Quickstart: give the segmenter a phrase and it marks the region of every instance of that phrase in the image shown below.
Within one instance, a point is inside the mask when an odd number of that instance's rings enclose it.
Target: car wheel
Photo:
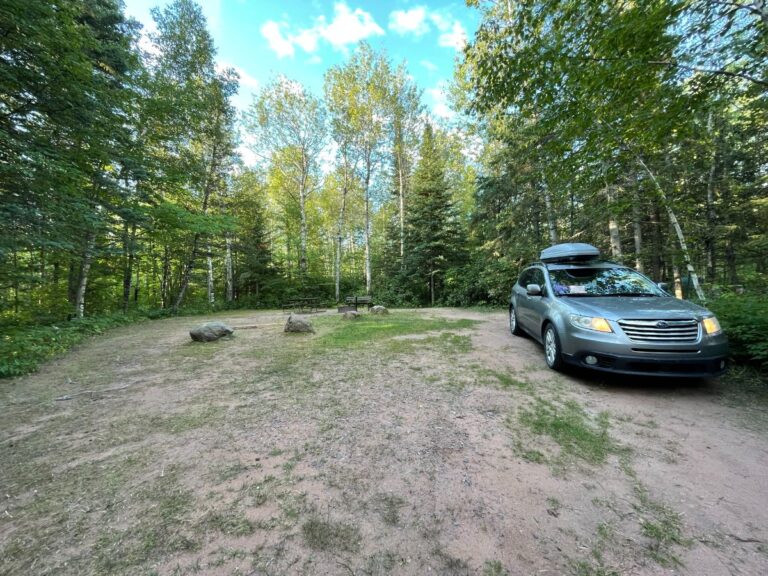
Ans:
[[[523,336],[523,331],[519,326],[517,320],[515,308],[513,306],[509,306],[509,328],[512,335],[519,336]]]
[[[549,368],[559,371],[563,368],[563,364],[561,347],[556,329],[552,324],[548,324],[545,330],[544,337],[544,344],[545,360]]]

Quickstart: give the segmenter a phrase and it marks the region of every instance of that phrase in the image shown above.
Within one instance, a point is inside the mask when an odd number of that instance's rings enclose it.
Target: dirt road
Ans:
[[[768,573],[768,419],[764,404],[730,389],[727,376],[720,382],[661,381],[553,373],[546,368],[539,345],[507,333],[505,313],[444,309],[397,313],[359,329],[366,339],[357,344],[341,337],[346,327],[337,315],[315,316],[315,336],[287,336],[281,332],[284,314],[243,312],[215,316],[237,327],[234,338],[207,344],[190,343],[187,333],[201,318],[176,318],[117,329],[84,345],[32,376],[0,383],[0,574],[313,574],[366,575],[393,574],[760,575]]]

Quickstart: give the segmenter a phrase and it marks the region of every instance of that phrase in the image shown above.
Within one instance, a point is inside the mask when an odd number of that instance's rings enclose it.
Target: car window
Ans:
[[[533,268],[532,271],[532,278],[529,283],[537,284],[544,289],[546,285],[543,272],[540,268]]]
[[[519,278],[518,283],[521,287],[525,288],[528,284],[532,283],[531,280],[533,269],[525,269],[521,274]]]
[[[664,294],[658,287],[647,278],[631,269],[621,268],[570,268],[568,269],[549,270],[550,279],[555,294],[559,296],[663,296]]]

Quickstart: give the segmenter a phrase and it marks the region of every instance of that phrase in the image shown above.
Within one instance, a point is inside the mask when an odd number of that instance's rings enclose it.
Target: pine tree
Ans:
[[[417,300],[433,304],[441,295],[445,271],[458,262],[461,254],[462,239],[459,222],[446,180],[445,163],[436,142],[432,126],[428,123],[424,129],[420,151],[420,157],[412,179],[411,196],[406,224],[406,242],[404,262],[404,274],[408,286]]]

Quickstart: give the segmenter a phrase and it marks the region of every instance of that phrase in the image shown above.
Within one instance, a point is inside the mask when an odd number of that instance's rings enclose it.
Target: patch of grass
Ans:
[[[377,507],[381,516],[383,521],[388,525],[395,526],[399,524],[400,520],[399,509],[406,505],[406,501],[401,497],[389,494],[383,494],[378,497]]]
[[[484,563],[482,575],[485,576],[509,576],[509,573],[504,567],[500,561],[494,560],[496,561],[487,561]]]
[[[211,425],[221,420],[225,412],[223,407],[212,405],[206,405],[202,406],[195,406],[185,411],[172,414],[168,416],[161,416],[150,419],[150,424],[162,431],[173,434],[177,434]]]
[[[340,522],[322,520],[316,517],[310,519],[302,525],[302,535],[307,546],[315,550],[337,552],[345,552],[356,553],[360,548],[362,537],[357,527]]]
[[[217,465],[212,468],[212,475],[220,483],[226,482],[235,478],[241,474],[247,471],[250,467],[239,461],[237,461],[223,466]]]
[[[422,318],[410,313],[402,313],[396,312],[386,316],[364,315],[355,321],[345,321],[339,317],[326,317],[317,319],[316,324],[320,327],[324,328],[323,333],[316,338],[316,344],[327,348],[342,349],[360,347],[370,343],[400,336],[434,331],[455,330],[473,327],[478,321],[465,319],[455,320]]]
[[[109,316],[84,318],[61,322],[54,325],[42,326],[4,327],[0,339],[0,378],[14,377],[36,371],[40,364],[64,353],[90,336],[100,334],[111,328],[145,319],[139,315],[116,314]]]
[[[392,551],[383,551],[375,553],[368,558],[365,569],[363,573],[370,576],[377,576],[387,574],[393,571],[398,565],[405,565],[405,560]]]
[[[482,370],[483,374],[488,376],[496,381],[503,388],[516,388],[522,390],[530,390],[531,386],[530,383],[513,377],[509,374],[492,370]]]
[[[641,532],[648,540],[648,555],[662,566],[680,567],[681,563],[673,551],[675,546],[689,547],[692,542],[683,536],[681,516],[664,504],[651,498],[645,487],[637,483],[633,489],[638,502],[634,506],[640,517]]]
[[[232,509],[227,511],[212,511],[205,515],[201,521],[200,526],[203,530],[208,531],[214,530],[226,535],[236,537],[249,535],[254,532],[254,525],[242,514]]]
[[[195,496],[180,483],[177,471],[170,471],[153,482],[137,494],[138,499],[146,504],[144,509],[129,520],[126,528],[114,528],[112,523],[106,524],[107,528],[99,535],[93,550],[86,553],[94,556],[99,572],[108,573],[130,572],[132,568],[177,552],[198,550],[200,543],[199,537],[188,522],[187,514],[194,509]]]
[[[593,419],[576,401],[568,400],[560,405],[540,398],[535,398],[531,408],[521,408],[519,412],[519,422],[536,434],[550,437],[561,447],[562,453],[585,461],[591,464],[603,464],[610,454],[619,453],[619,448],[608,434],[609,416],[605,411]]]

